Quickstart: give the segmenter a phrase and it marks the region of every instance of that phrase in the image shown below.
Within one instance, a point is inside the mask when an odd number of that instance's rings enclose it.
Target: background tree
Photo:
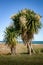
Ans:
[[[22,10],[15,15],[11,16],[11,18],[13,21],[15,29],[18,35],[21,36],[22,39],[25,44],[27,44],[28,54],[29,52],[31,56],[31,52],[32,50],[35,54],[35,51],[33,49],[32,45],[31,45],[33,37],[34,39],[34,34],[37,34],[40,28],[41,28],[41,24],[40,19],[42,17],[33,11],[28,9],[24,9]]]
[[[10,46],[11,50],[11,54],[16,54],[16,43],[17,43],[16,39],[16,35],[14,29],[14,27],[12,26],[10,26],[6,28],[5,35],[4,39],[6,43]]]

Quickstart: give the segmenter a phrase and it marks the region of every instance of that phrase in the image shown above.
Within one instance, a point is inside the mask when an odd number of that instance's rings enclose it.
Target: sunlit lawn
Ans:
[[[20,54],[12,56],[13,55],[0,55],[0,65],[43,65],[43,53],[41,54],[37,54],[33,55],[33,53],[31,56],[27,54]]]

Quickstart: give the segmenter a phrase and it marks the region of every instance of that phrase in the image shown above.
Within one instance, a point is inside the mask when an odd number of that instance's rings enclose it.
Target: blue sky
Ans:
[[[2,41],[4,37],[4,32],[7,26],[9,26],[12,20],[10,18],[11,15],[15,14],[22,9],[27,8],[28,8],[35,11],[35,12],[41,14],[39,15],[43,16],[43,0],[0,0],[0,41]],[[42,28],[37,35],[34,36],[34,40],[37,41],[43,41],[43,28]],[[43,23],[43,18],[41,18],[41,22]]]

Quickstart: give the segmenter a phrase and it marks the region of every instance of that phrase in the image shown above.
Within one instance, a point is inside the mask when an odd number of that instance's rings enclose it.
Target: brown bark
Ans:
[[[29,44],[27,42],[27,50],[28,52],[27,53],[29,54]]]
[[[11,55],[15,55],[16,53],[16,46],[11,46]]]
[[[32,55],[30,54],[34,53],[35,55],[35,52],[32,46],[31,42],[29,43],[27,43],[27,48],[28,54]]]
[[[31,52],[35,54],[35,52],[31,44]]]
[[[28,42],[27,44],[27,48],[28,54],[32,55],[31,54],[31,46]]]

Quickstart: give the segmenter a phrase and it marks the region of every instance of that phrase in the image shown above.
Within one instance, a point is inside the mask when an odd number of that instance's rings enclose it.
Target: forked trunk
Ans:
[[[16,53],[16,46],[11,46],[11,55],[15,55]]]
[[[35,55],[35,52],[32,46],[32,39],[30,42],[31,49],[31,53],[32,51]]]
[[[33,34],[29,32],[29,34],[27,33],[27,30],[24,31],[21,36],[25,44],[27,44],[27,50],[29,55],[30,54],[31,56],[32,52],[35,53],[35,51],[33,50],[33,47],[32,47],[32,38],[33,38]],[[28,35],[27,34],[28,34]]]
[[[31,54],[31,47],[29,43],[27,43],[27,48],[28,54],[32,55]]]
[[[35,54],[35,52],[32,46],[32,45],[31,41],[30,43],[27,43],[27,48],[28,54],[30,54],[31,56],[32,52]]]

